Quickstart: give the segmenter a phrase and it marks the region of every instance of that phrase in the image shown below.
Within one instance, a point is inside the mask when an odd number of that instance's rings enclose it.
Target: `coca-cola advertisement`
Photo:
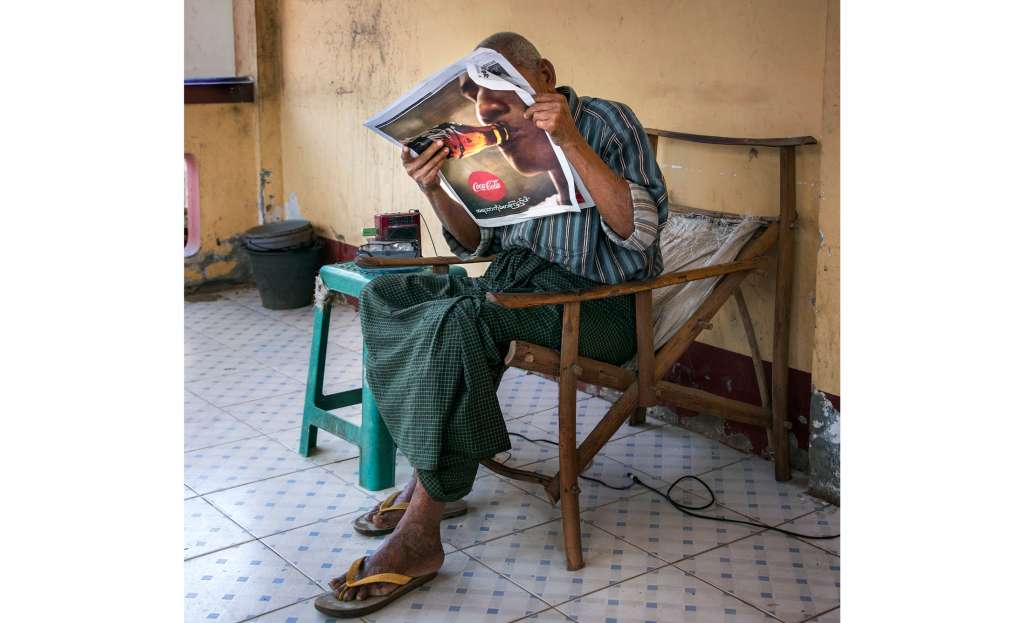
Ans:
[[[432,76],[364,124],[397,146],[408,146],[415,156],[435,141],[442,141],[449,154],[441,169],[441,184],[452,198],[464,206],[479,225],[493,227],[568,211],[576,212],[594,205],[590,195],[560,149],[547,134],[521,115],[507,114],[509,98],[516,98],[526,106],[533,105],[533,89],[510,62],[500,54],[488,49],[479,49]]]

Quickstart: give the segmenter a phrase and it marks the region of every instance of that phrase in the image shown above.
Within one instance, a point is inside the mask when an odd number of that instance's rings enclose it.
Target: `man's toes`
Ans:
[[[365,600],[368,596],[368,587],[364,586],[360,586],[362,587],[358,587],[358,592],[356,595],[356,600],[361,601]]]
[[[387,594],[394,590],[395,586],[390,584],[382,583],[378,583],[369,587],[369,592],[371,596],[382,596]]]

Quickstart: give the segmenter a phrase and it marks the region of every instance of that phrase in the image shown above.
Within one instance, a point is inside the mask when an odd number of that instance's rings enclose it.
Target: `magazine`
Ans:
[[[576,171],[548,134],[523,117],[522,112],[534,102],[534,91],[526,80],[506,58],[493,50],[481,48],[433,75],[366,122],[366,126],[397,146],[408,145],[415,156],[435,140],[443,140],[451,152],[439,171],[440,184],[451,198],[464,207],[477,224],[484,227],[495,227],[564,212],[576,212],[594,205],[592,198]]]

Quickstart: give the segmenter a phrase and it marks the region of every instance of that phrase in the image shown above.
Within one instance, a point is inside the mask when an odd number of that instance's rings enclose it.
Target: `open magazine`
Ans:
[[[548,134],[523,117],[523,110],[534,103],[533,89],[509,61],[493,50],[481,48],[430,77],[363,124],[397,146],[408,145],[415,155],[427,148],[433,140],[442,140],[451,151],[440,170],[440,184],[450,196],[464,207],[478,225],[486,227],[501,226],[558,213],[579,211],[595,204],[577,173]]]

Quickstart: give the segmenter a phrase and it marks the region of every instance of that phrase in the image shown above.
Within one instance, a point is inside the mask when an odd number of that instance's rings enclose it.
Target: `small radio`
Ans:
[[[374,223],[376,231],[375,239],[379,241],[394,242],[408,242],[415,241],[418,249],[422,249],[421,236],[421,214],[416,210],[407,212],[378,214],[374,215]]]
[[[420,213],[414,210],[409,212],[376,214],[374,218],[375,227],[363,229],[363,235],[373,236],[366,243],[358,248],[357,257],[363,256],[393,258],[414,258],[422,256],[421,250]]]

